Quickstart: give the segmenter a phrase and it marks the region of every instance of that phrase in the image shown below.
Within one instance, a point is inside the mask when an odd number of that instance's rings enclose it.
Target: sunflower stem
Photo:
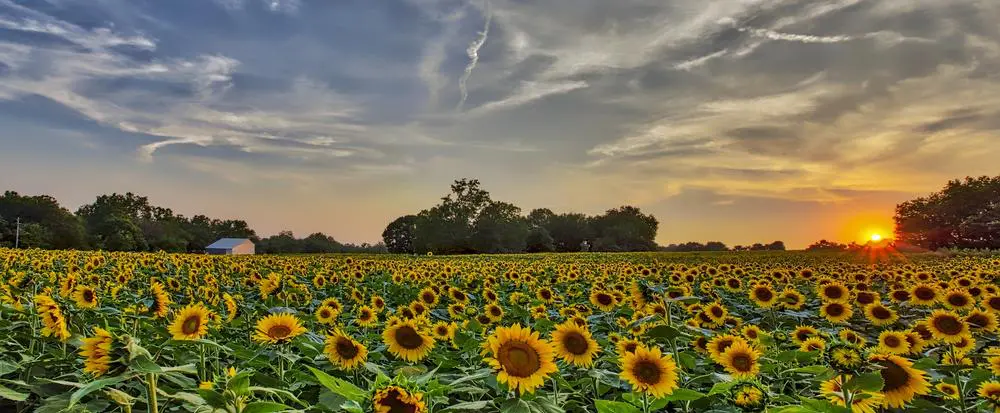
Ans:
[[[146,379],[147,384],[148,388],[147,393],[147,401],[148,409],[149,413],[158,413],[157,389],[156,376],[154,373],[148,373]]]
[[[852,398],[853,395],[847,390],[846,385],[847,382],[845,374],[840,374],[840,384],[842,395],[845,405],[846,409],[849,411],[853,411],[852,408],[853,401]]]
[[[201,381],[208,381],[207,374],[206,363],[205,348],[204,344],[199,343],[200,363],[199,378],[200,376]]]
[[[642,392],[643,413],[649,413],[650,409],[648,397],[648,393],[644,392]]]
[[[552,381],[553,390],[555,397],[557,403],[559,403],[559,387],[556,379],[552,377],[551,381]]]

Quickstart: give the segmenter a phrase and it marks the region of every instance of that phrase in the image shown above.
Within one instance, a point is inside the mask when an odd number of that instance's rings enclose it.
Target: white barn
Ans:
[[[242,238],[222,238],[206,247],[206,253],[216,255],[251,255],[255,254],[255,245],[251,240]]]

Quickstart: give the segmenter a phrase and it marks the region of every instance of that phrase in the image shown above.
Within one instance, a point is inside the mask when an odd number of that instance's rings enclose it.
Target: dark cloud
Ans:
[[[975,123],[984,118],[984,115],[976,109],[960,109],[952,112],[936,121],[927,123],[917,126],[914,130],[920,133],[934,133],[951,129],[960,128],[970,124]]]

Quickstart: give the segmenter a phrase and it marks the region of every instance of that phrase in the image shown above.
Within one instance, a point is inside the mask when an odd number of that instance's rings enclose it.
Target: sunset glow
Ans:
[[[873,233],[871,236],[871,241],[875,242],[879,242],[883,239],[882,235],[877,233]]]

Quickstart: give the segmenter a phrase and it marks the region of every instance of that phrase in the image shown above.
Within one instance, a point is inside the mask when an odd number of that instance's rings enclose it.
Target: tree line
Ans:
[[[934,250],[944,248],[1000,249],[1000,176],[994,177],[983,176],[978,178],[967,177],[963,180],[950,180],[941,191],[899,204],[896,208],[895,219],[896,229],[896,241]]]
[[[659,248],[660,251],[669,252],[702,252],[725,251],[785,251],[786,247],[783,241],[776,241],[766,244],[760,243],[756,243],[749,245],[739,245],[729,248],[725,243],[717,241],[711,241],[704,244],[697,242],[689,242],[678,244],[672,244]]]
[[[654,251],[658,247],[654,241],[659,222],[651,215],[645,215],[637,207],[625,206],[608,210],[603,215],[593,216],[577,213],[557,213],[545,208],[534,209],[524,216],[521,208],[510,203],[494,200],[476,179],[460,179],[453,183],[449,194],[441,198],[441,202],[416,214],[399,217],[387,226],[382,235],[384,243],[390,253],[442,253],[446,254],[605,251]]]
[[[262,239],[244,220],[220,219],[199,215],[188,218],[167,208],[152,205],[148,198],[131,193],[122,194],[100,195],[92,203],[82,206],[74,213],[61,206],[55,198],[47,195],[28,196],[7,190],[0,199],[0,247],[14,247],[18,220],[20,219],[20,236],[17,244],[23,248],[64,249],[98,249],[112,251],[142,251],[201,252],[210,244],[220,238],[248,238],[257,244],[257,251],[267,253],[337,252],[372,252],[385,251],[380,245],[361,245],[343,244],[324,234],[318,232],[300,240],[287,231]]]

